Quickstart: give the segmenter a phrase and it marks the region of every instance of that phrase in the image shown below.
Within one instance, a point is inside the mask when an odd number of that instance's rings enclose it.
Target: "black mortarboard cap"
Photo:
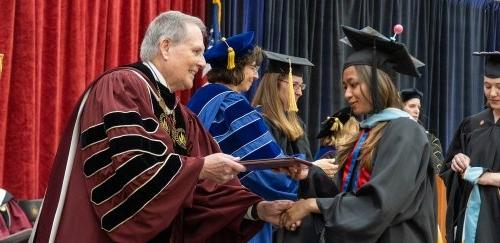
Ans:
[[[400,95],[403,102],[405,102],[413,98],[417,98],[420,100],[422,100],[423,96],[423,93],[417,89],[415,88],[411,88],[407,89],[404,89],[400,91]]]
[[[392,74],[395,72],[412,76],[418,77],[420,74],[416,68],[426,65],[410,55],[405,45],[386,37],[377,31],[370,27],[366,27],[360,30],[345,26],[341,26],[346,37],[340,40],[352,47],[356,51],[347,57],[344,67],[344,69],[353,65],[373,65],[373,48],[375,45],[376,53],[376,64],[377,68]]]
[[[500,78],[500,51],[494,51],[492,52],[474,52],[473,55],[481,56],[485,56],[486,60],[485,61],[485,71],[484,76],[485,76],[489,78]]]
[[[304,68],[306,66],[314,66],[309,60],[305,58],[286,55],[268,51],[264,51],[264,55],[265,55],[268,61],[267,67],[265,73],[273,73],[288,74],[289,92],[288,102],[289,104],[287,109],[288,111],[297,112],[298,110],[296,103],[293,85],[292,75],[303,76]]]
[[[351,109],[350,107],[346,107],[336,112],[331,116],[327,117],[321,124],[320,130],[316,138],[321,138],[333,135],[335,132],[340,131],[342,126],[350,119],[351,115]],[[342,124],[333,125],[337,122],[337,124],[339,122]]]
[[[268,60],[267,68],[265,72],[274,73],[278,73],[287,74],[289,71],[290,62],[292,65],[292,74],[298,76],[303,76],[304,67],[311,66],[315,65],[306,58],[298,57],[287,55],[282,54],[269,51],[264,51],[264,54]]]
[[[354,52],[347,57],[344,65],[344,69],[350,66],[357,65],[367,65],[372,66],[371,85],[372,83],[371,94],[374,108],[373,112],[378,112],[383,108],[380,100],[378,97],[376,75],[378,69],[383,70],[391,76],[393,76],[395,72],[416,77],[421,76],[417,68],[425,65],[409,54],[404,44],[395,41],[395,38],[388,38],[383,35],[369,26],[359,30],[346,26],[341,26],[346,36],[340,40],[353,48]]]

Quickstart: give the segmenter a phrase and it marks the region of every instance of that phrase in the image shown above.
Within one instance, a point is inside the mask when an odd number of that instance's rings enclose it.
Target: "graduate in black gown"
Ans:
[[[446,163],[445,170],[441,175],[447,186],[447,194],[448,202],[446,235],[448,243],[463,242],[468,243],[472,242],[481,243],[500,242],[500,121],[500,52],[478,52],[473,54],[486,57],[486,61],[483,90],[487,101],[487,108],[479,113],[466,118],[462,121],[454,136],[445,159]]]
[[[302,198],[282,215],[282,222],[288,230],[300,230],[301,226],[294,223],[310,214],[324,222],[323,236],[320,241],[337,243],[348,242],[435,242],[437,229],[434,194],[434,177],[430,158],[431,150],[425,131],[420,125],[409,118],[409,114],[401,110],[402,106],[392,76],[395,72],[412,76],[420,76],[416,67],[424,65],[410,56],[404,45],[385,37],[370,27],[359,30],[343,26],[343,30],[354,52],[348,56],[344,67],[342,80],[346,99],[355,115],[365,115],[366,119],[360,123],[360,132],[349,142],[338,148],[337,160],[342,163],[337,177],[333,181],[318,172],[314,166],[295,177],[301,179],[299,193]],[[303,232],[311,235],[307,242],[318,242],[310,232]]]
[[[412,118],[420,124],[422,124],[420,118],[421,102],[423,98],[423,93],[419,90],[415,88],[408,88],[400,91],[400,96],[402,100],[403,104],[403,110],[409,113]],[[444,160],[441,143],[439,139],[432,133],[428,131],[426,131],[427,136],[432,148],[432,153],[431,155],[433,168],[435,173],[438,174],[440,173],[442,169],[444,164]]]
[[[434,170],[436,182],[436,196],[438,204],[437,210],[438,214],[437,220],[438,224],[438,242],[443,242],[444,240],[441,232],[444,232],[445,222],[446,207],[445,203],[439,203],[442,202],[446,202],[446,188],[443,182],[438,175],[444,167],[444,160],[442,148],[440,141],[432,132],[425,131],[431,146],[431,159]],[[400,91],[400,96],[403,103],[403,110],[409,113],[414,120],[423,126],[420,119],[421,103],[424,97],[422,92],[415,88],[408,88]]]
[[[298,114],[297,102],[307,87],[304,81],[304,77],[306,69],[314,65],[306,58],[292,56],[268,51],[263,51],[267,61],[267,66],[254,97],[252,101],[252,105],[260,110],[269,129],[276,141],[287,155],[301,158],[310,161],[313,159],[308,138],[306,125]]]

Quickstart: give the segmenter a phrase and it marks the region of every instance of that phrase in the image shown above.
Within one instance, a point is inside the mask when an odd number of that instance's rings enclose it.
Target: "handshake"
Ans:
[[[288,230],[293,231],[300,226],[302,219],[311,213],[320,213],[315,198],[309,199],[302,199],[296,202],[288,200],[262,201],[253,206],[251,210],[256,212],[259,219],[271,223],[280,227],[284,227]],[[216,183],[225,183],[235,178],[239,173],[243,172],[247,169],[238,162],[239,158],[229,155],[221,153],[216,153],[205,157],[203,168],[198,178],[210,180]],[[307,166],[292,166],[294,167],[274,169],[277,171],[286,173],[295,180],[302,180],[307,177],[309,170]],[[323,170],[327,176],[332,177],[337,173],[338,165],[334,163],[335,159],[321,159],[312,163]]]
[[[311,213],[319,213],[319,209],[317,206],[315,199],[301,199],[295,202],[288,200],[262,201],[256,204],[258,216],[260,219],[278,226],[280,227],[284,227],[288,230],[293,231],[297,229],[300,225],[302,219]]]

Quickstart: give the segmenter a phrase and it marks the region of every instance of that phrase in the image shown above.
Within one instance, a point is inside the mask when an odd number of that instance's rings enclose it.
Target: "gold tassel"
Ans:
[[[220,0],[213,0],[212,3],[218,6],[218,27],[219,27],[218,31],[220,32],[221,20],[222,12],[221,14],[222,10],[222,5]]]
[[[235,68],[235,53],[233,48],[231,47],[228,48],[228,52],[227,69],[230,70],[231,70]]]
[[[298,108],[296,104],[295,95],[293,84],[292,63],[291,65],[291,59],[288,59],[289,63],[289,69],[288,80],[289,86],[289,104],[288,111],[297,112],[298,112]]]
[[[222,37],[221,40],[225,43],[228,48],[227,50],[228,54],[227,63],[227,70],[231,70],[235,68],[235,53],[233,48],[229,46],[227,42],[226,43],[226,38]]]
[[[341,121],[336,117],[335,116],[334,121],[330,129],[330,131],[334,132],[334,133],[339,131],[343,129],[343,125]]]

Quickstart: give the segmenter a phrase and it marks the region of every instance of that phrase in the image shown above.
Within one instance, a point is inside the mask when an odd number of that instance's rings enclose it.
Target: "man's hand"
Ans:
[[[284,226],[287,230],[294,231],[299,226],[302,219],[311,213],[320,213],[319,209],[316,202],[316,198],[310,198],[308,199],[301,199],[293,204],[286,212],[281,215],[280,220],[280,225]]]
[[[468,156],[461,153],[459,153],[455,155],[452,160],[451,167],[452,170],[458,173],[463,174],[469,165],[470,163],[470,159]]]
[[[335,159],[321,159],[314,161],[313,164],[321,168],[325,173],[327,175],[330,177],[334,177],[338,170],[338,166],[339,165],[335,164],[334,165]]]
[[[257,209],[257,213],[260,219],[267,222],[271,223],[275,225],[279,225],[280,221],[280,215],[290,208],[290,207],[293,203],[293,201],[287,200],[278,200],[274,201],[262,201],[260,202],[256,205]]]
[[[230,155],[221,153],[217,153],[209,155],[204,158],[204,164],[202,170],[199,175],[199,179],[207,179],[215,182],[221,184],[223,184],[232,179],[238,174],[245,171],[245,167],[238,162],[239,158],[234,157]]]

